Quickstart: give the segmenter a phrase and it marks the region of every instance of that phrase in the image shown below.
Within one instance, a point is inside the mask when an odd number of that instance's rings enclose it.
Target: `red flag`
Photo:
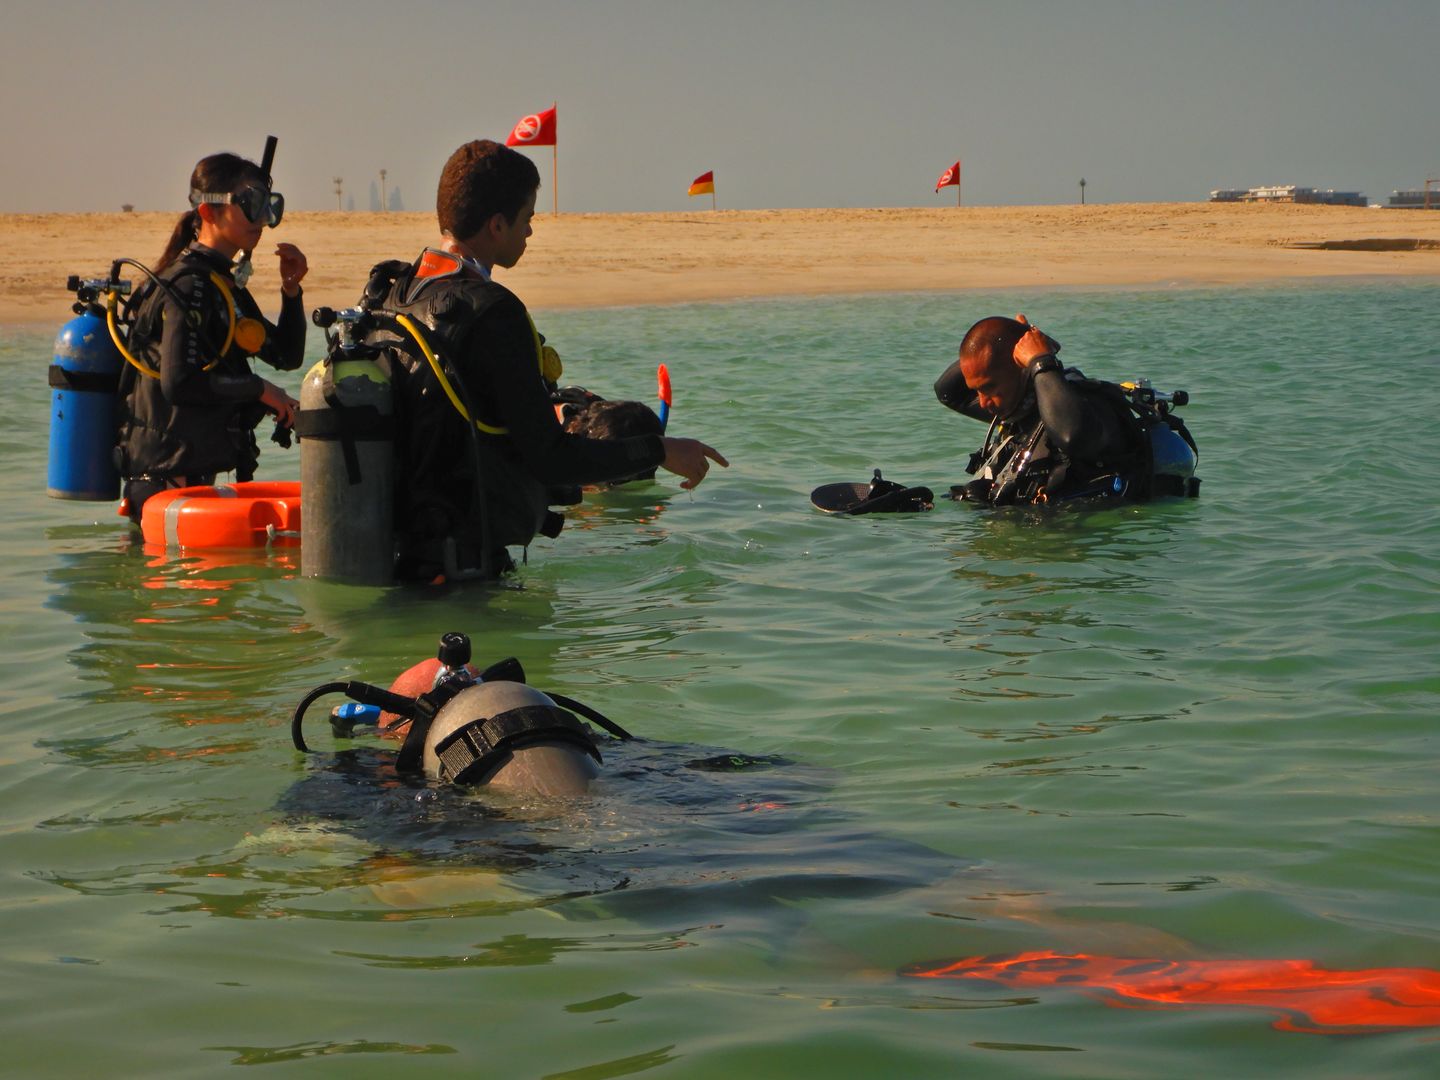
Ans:
[[[506,146],[556,146],[557,121],[556,117],[557,109],[553,107],[537,114],[527,115],[517,122],[506,141]]]
[[[707,171],[695,179],[689,187],[688,195],[692,196],[709,193],[714,194],[714,176],[713,171]]]
[[[942,187],[949,186],[958,186],[960,182],[961,163],[957,160],[954,165],[946,169],[941,175],[936,185],[935,190],[937,193]]]

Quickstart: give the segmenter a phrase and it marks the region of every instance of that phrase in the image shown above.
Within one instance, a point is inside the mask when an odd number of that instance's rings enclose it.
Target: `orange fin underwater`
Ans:
[[[1322,968],[1307,960],[1277,959],[1176,961],[1034,951],[1021,953],[968,957],[935,965],[917,964],[901,972],[910,977],[992,982],[1009,987],[1049,986],[1099,993],[1108,1005],[1136,1008],[1251,1007],[1282,1015],[1271,1025],[1280,1030],[1319,1034],[1361,1034],[1440,1026],[1440,971],[1424,968],[1377,968],[1346,971]]]

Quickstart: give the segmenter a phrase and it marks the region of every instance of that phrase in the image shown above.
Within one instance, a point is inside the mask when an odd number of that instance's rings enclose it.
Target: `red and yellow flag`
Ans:
[[[555,146],[557,139],[557,107],[537,113],[525,116],[516,123],[505,143],[508,146]]]
[[[692,196],[706,194],[714,194],[714,171],[707,171],[699,176],[693,181],[688,190],[688,195]]]

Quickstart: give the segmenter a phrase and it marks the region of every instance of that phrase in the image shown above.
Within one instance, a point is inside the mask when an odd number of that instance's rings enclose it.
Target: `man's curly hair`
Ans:
[[[442,171],[437,192],[437,216],[441,231],[461,241],[477,234],[496,213],[501,214],[512,224],[532,193],[538,192],[540,181],[538,170],[530,159],[512,149],[488,139],[472,141],[461,146],[448,159]]]

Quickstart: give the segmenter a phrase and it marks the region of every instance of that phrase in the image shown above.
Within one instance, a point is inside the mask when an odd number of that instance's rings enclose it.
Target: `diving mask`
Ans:
[[[197,207],[202,203],[238,205],[251,224],[263,224],[273,228],[282,220],[284,209],[284,195],[257,185],[250,185],[232,193],[211,193],[192,190],[189,197],[191,207]]]

